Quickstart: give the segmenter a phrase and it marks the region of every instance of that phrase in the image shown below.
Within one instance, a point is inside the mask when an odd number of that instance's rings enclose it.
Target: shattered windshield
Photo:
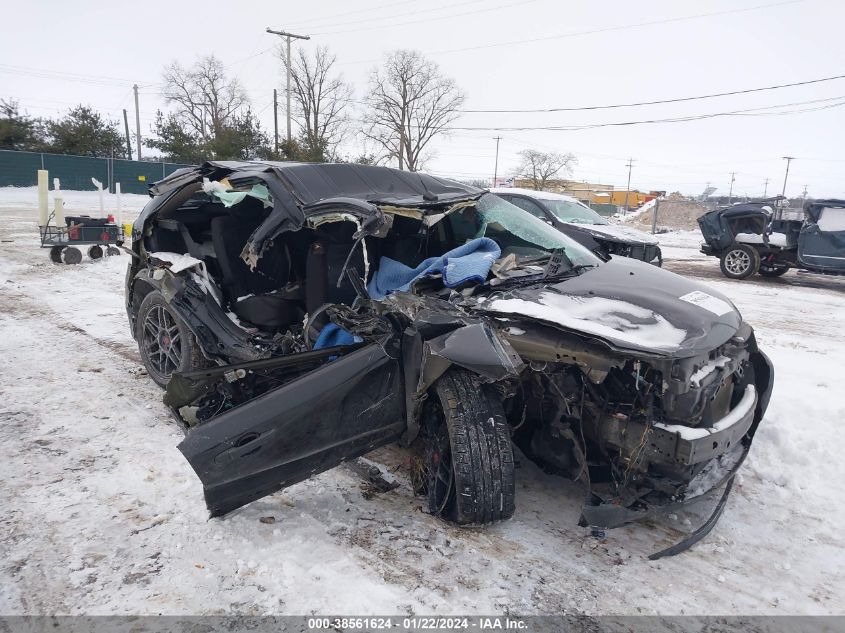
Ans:
[[[459,244],[475,238],[487,237],[495,241],[500,248],[502,258],[512,254],[522,261],[547,257],[554,251],[563,250],[574,266],[587,265],[597,265],[602,262],[587,249],[567,236],[527,212],[492,194],[486,194],[481,197],[476,205],[453,212],[447,216],[453,239]]]
[[[544,199],[543,202],[546,206],[557,218],[563,222],[596,225],[605,225],[609,223],[593,210],[578,202],[559,199]]]

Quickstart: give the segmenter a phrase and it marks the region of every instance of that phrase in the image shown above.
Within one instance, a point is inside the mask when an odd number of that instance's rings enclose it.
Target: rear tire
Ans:
[[[761,259],[758,251],[751,246],[744,244],[734,244],[723,253],[720,259],[720,267],[723,274],[727,277],[734,279],[744,279],[756,273],[760,267]]]
[[[50,248],[49,256],[52,262],[59,264],[63,263],[62,262],[62,252],[65,247],[59,246],[54,246]]]
[[[473,374],[463,369],[452,369],[438,380],[434,389],[441,414],[429,430],[430,437],[442,436],[439,452],[428,451],[428,464],[429,478],[427,484],[430,511],[461,525],[490,523],[510,518],[515,509],[515,480],[514,463],[509,429],[501,404],[496,397],[481,386]],[[442,466],[442,459],[451,467],[450,477],[442,476],[438,479],[435,472],[438,465]]]
[[[657,258],[656,266],[661,267],[662,269],[663,262],[662,251],[659,246],[658,248],[657,246],[656,253],[657,251],[656,260]]]
[[[144,299],[139,307],[135,333],[143,363],[151,378],[162,388],[166,386],[174,372],[185,372],[204,367],[207,363],[193,335],[183,321],[175,314],[159,291],[153,289]]]
[[[103,249],[98,245],[91,245],[88,250],[88,255],[90,259],[95,260],[101,259],[103,256]]]
[[[761,276],[770,278],[779,277],[786,273],[789,269],[789,266],[785,265],[778,266],[774,265],[761,264],[758,272]]]

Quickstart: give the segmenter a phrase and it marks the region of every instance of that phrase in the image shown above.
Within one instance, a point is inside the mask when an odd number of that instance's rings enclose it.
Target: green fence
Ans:
[[[52,189],[52,178],[59,178],[63,190],[96,190],[91,178],[99,180],[109,191],[114,192],[114,183],[120,183],[122,192],[146,194],[148,186],[176,170],[188,165],[171,163],[138,161],[119,159],[86,157],[82,156],[0,150],[0,187],[9,186],[37,186],[37,170],[44,169],[49,170],[50,184]]]

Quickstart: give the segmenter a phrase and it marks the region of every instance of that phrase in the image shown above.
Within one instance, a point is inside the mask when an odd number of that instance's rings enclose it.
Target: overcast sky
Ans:
[[[716,0],[712,1],[606,0],[600,2],[545,0],[322,1],[162,2],[46,1],[25,4],[3,0],[3,14],[21,16],[0,38],[0,98],[15,98],[33,116],[56,116],[80,101],[121,120],[123,107],[133,116],[132,82],[140,84],[142,133],[149,131],[156,109],[166,107],[159,93],[162,66],[175,59],[188,66],[198,55],[216,54],[242,82],[266,129],[272,132],[272,88],[283,86],[283,69],[276,52],[277,37],[263,32],[267,26],[312,35],[312,39],[297,46],[327,45],[338,57],[338,68],[362,98],[370,70],[393,48],[415,48],[437,62],[467,93],[466,109],[528,109],[593,106],[686,97],[845,75],[845,3],[835,0]],[[562,131],[456,131],[436,143],[426,171],[461,178],[492,178],[496,135],[501,135],[499,174],[507,174],[517,164],[517,152],[525,148],[571,152],[579,158],[572,178],[625,186],[628,156],[635,158],[631,187],[700,193],[709,181],[726,196],[732,171],[737,172],[734,194],[761,195],[768,176],[770,194],[781,191],[786,155],[794,156],[786,194],[798,196],[806,183],[811,196],[845,196],[845,106],[845,78],[817,84],[690,102],[592,111],[524,114],[465,113],[456,128],[566,126],[680,117],[799,103],[763,112],[826,109],[787,115],[717,117],[694,121]],[[280,129],[284,131],[284,101],[280,102]]]

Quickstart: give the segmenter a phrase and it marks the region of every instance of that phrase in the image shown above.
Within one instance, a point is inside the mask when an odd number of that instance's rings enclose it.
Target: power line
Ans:
[[[385,20],[400,18],[422,14],[429,14],[436,11],[447,10],[467,5],[478,4],[486,0],[466,0],[462,2],[446,4],[436,7],[428,7],[423,9],[392,15],[388,15],[376,17],[370,17],[354,21],[319,24],[307,28],[333,28]]]
[[[371,26],[333,31],[315,33],[314,36],[344,34],[387,28],[392,28],[396,27],[437,21],[470,15],[500,10],[501,9],[537,2],[539,0],[521,0],[519,1],[492,7],[485,8],[442,16],[404,22]],[[803,1],[801,0],[790,0],[793,1]],[[461,6],[459,4],[453,6]]]
[[[427,51],[427,55],[446,54],[499,47],[509,47],[524,44],[555,40],[611,32],[626,31],[631,29],[693,20],[703,18],[734,14],[799,3],[806,0],[784,0],[784,1],[734,9],[648,21],[638,23],[593,29],[540,37],[506,41],[500,41],[492,43],[458,48]],[[346,62],[342,64],[356,64],[371,63],[378,60],[374,59]]]
[[[388,7],[393,7],[393,8],[409,4],[415,4],[418,0],[406,0],[402,2],[389,2],[371,7],[364,8],[333,15],[332,18],[343,17],[349,15],[358,14],[377,10]],[[296,28],[299,28],[304,25],[308,28],[315,28],[312,23],[316,22],[318,23],[326,19],[323,17],[318,18],[312,18],[295,24]],[[318,25],[316,28],[320,28]]]
[[[830,77],[776,85],[717,93],[689,97],[685,97],[660,100],[619,104],[537,109],[465,109],[460,111],[466,113],[545,113],[594,110],[634,107],[662,104],[683,102],[713,98],[766,91],[813,84],[836,80],[845,78],[845,74]]]
[[[130,79],[107,76],[68,72],[8,64],[0,64],[0,73],[10,74],[34,78],[40,78],[71,81],[101,85],[128,85],[130,86],[136,82]]]
[[[792,114],[838,107],[845,105],[845,101],[813,108],[779,112],[764,112],[765,110],[841,100],[845,100],[845,96],[838,96],[825,99],[821,99],[798,102],[723,112],[656,119],[601,123],[594,124],[559,126],[527,126],[519,127],[497,126],[482,126],[452,127],[446,129],[450,130],[471,131],[533,131],[537,130],[550,131],[574,131],[606,127],[630,126],[644,124],[683,122],[728,116],[768,116]]]

